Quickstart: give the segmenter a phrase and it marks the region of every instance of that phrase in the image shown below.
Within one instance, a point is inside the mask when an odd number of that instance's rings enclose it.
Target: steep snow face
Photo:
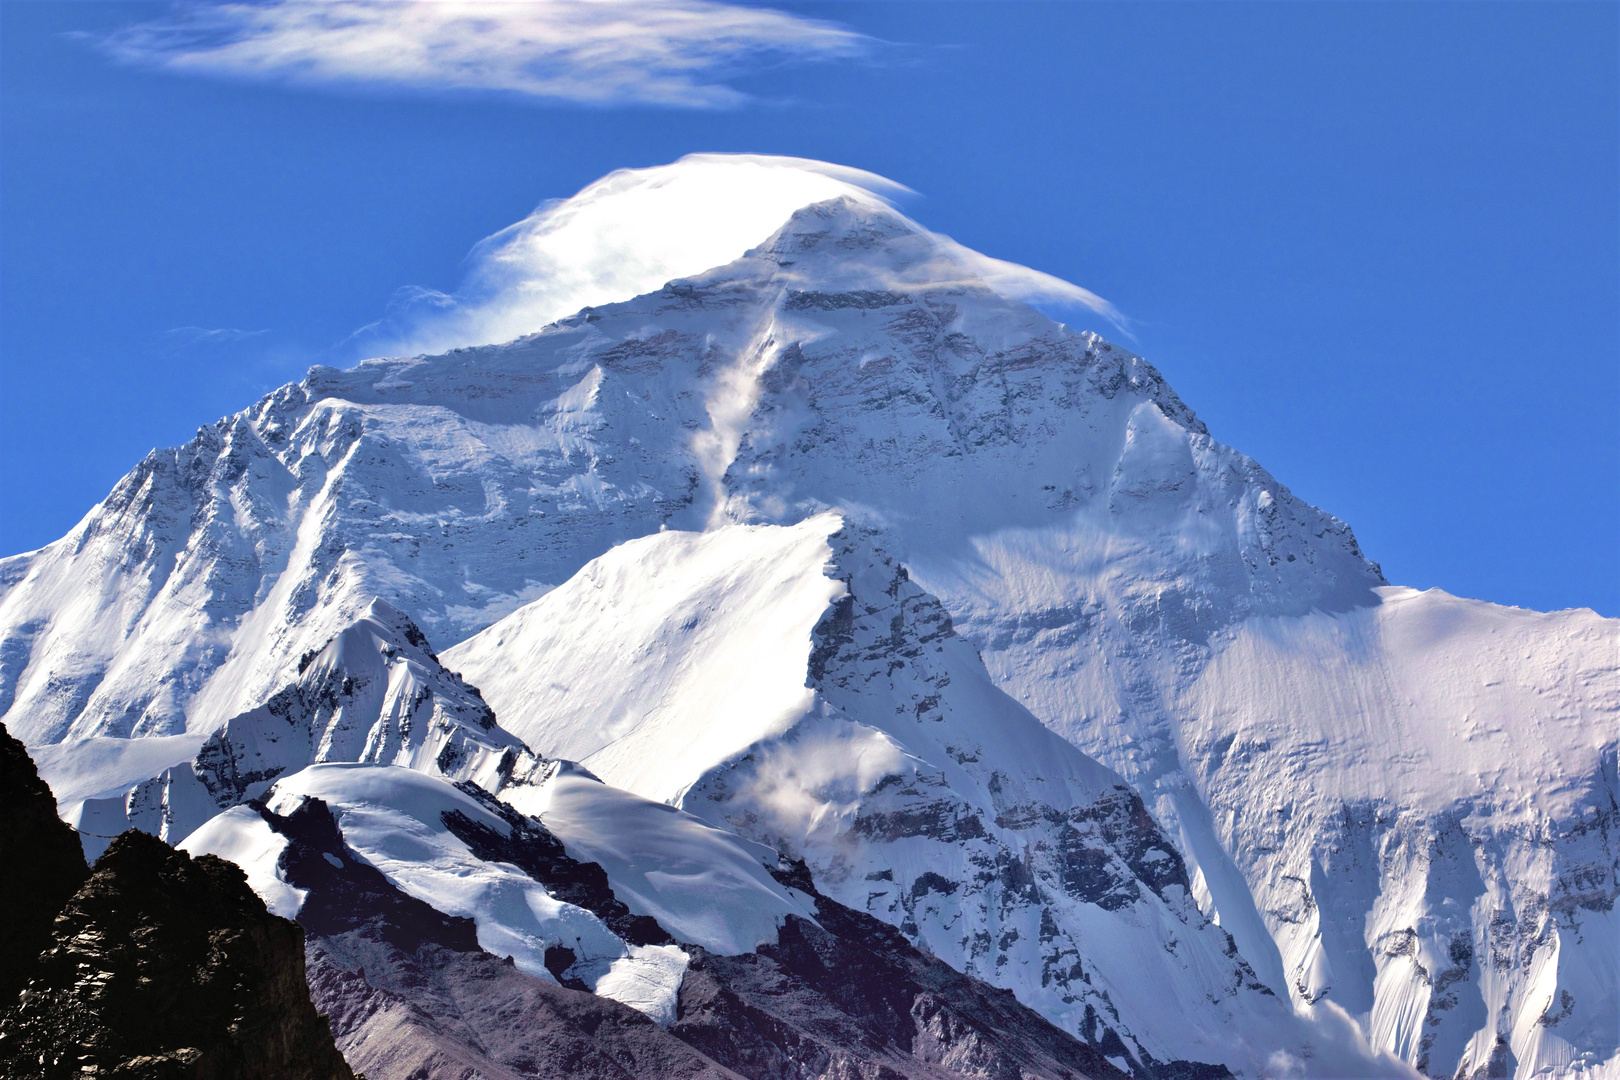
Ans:
[[[607,782],[659,802],[677,803],[696,777],[762,738],[780,735],[800,721],[816,702],[805,675],[812,631],[842,587],[822,572],[829,556],[826,536],[840,526],[836,515],[823,515],[794,528],[738,526],[707,533],[670,531],[631,541],[590,563],[561,587],[445,653],[445,663],[457,668],[499,708],[502,725],[551,756],[577,761]]]
[[[1251,617],[1224,625],[1198,625],[1178,598],[1121,590],[1117,563],[1098,573],[1086,565],[1084,537],[1064,525],[979,537],[978,561],[911,566],[921,581],[940,592],[1001,686],[1077,745],[1122,771],[1181,843],[1202,906],[1230,930],[1262,979],[1301,1006],[1328,1001],[1356,1016],[1373,1043],[1436,1076],[1491,1070],[1516,1077],[1616,1064],[1620,973],[1612,920],[1620,885],[1620,790],[1614,764],[1620,724],[1620,626],[1584,610],[1543,614],[1404,589],[1380,588],[1376,606]]]
[[[1217,838],[1255,881],[1254,900],[1276,942],[1289,987],[1301,1001],[1329,998],[1361,1017],[1374,1041],[1438,1073],[1510,1051],[1521,1075],[1603,1061],[1620,1025],[1620,948],[1614,914],[1620,858],[1620,789],[1615,776],[1617,634],[1588,610],[1541,614],[1406,589],[1387,589],[1380,607],[1335,615],[1251,620],[1218,637],[1209,667],[1179,696],[1177,740],[1203,769],[1185,778],[1211,808]]]
[[[574,579],[445,655],[477,683],[516,733],[559,754],[577,755],[609,783],[673,803],[809,864],[819,888],[840,902],[876,915],[957,968],[1014,990],[1021,1000],[1135,1068],[1156,1060],[1214,1060],[1252,1074],[1281,1046],[1344,1076],[1372,1062],[1323,1059],[1322,1039],[1256,980],[1226,934],[1198,912],[1180,856],[1121,778],[1074,750],[996,688],[937,602],[912,584],[863,529],[846,529],[837,515],[820,515],[793,527],[731,526],[700,533],[667,532],[625,544],[587,565]],[[517,787],[509,798],[526,809],[530,794]]]
[[[77,826],[92,857],[124,828],[137,827],[176,843],[223,809],[260,797],[276,778],[319,762],[355,762],[396,765],[460,781],[473,781],[491,792],[536,774],[541,762],[521,741],[500,728],[476,689],[442,667],[414,622],[380,599],[361,618],[321,648],[299,659],[295,680],[258,707],[232,718],[196,746],[189,736],[130,740],[91,739],[81,755],[77,743],[59,744],[44,755],[52,775],[65,774],[107,755],[103,747],[120,743],[184,753],[189,761],[127,751],[97,768],[96,780],[68,785],[59,801],[65,818]],[[125,774],[140,764],[148,774],[133,785]],[[87,786],[96,790],[81,800],[79,788]]]

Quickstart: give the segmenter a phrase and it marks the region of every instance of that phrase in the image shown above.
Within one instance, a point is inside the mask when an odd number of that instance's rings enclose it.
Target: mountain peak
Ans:
[[[1123,328],[1124,318],[1114,307],[1091,292],[1047,274],[984,255],[915,222],[887,202],[852,194],[842,194],[796,209],[773,234],[735,261],[669,284],[668,288],[719,287],[738,281],[772,282],[800,292],[871,292],[873,302],[886,294],[934,291],[977,294],[1065,309],[1086,309]]]

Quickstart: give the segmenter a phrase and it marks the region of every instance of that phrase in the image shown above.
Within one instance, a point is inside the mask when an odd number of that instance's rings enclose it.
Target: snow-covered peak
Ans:
[[[750,154],[693,154],[665,166],[616,170],[567,199],[546,201],[526,218],[485,239],[472,251],[472,271],[456,295],[429,294],[419,297],[403,326],[382,327],[381,347],[396,353],[433,352],[519,337],[582,308],[623,301],[659,288],[666,282],[730,262],[770,235],[800,207],[842,196],[877,206],[908,189],[873,173],[806,159]]]
[[[663,532],[618,546],[542,598],[445,653],[483,687],[507,724],[548,753],[580,759],[610,784],[675,806],[807,864],[823,894],[894,925],[909,939],[960,969],[1012,990],[1054,1022],[1151,1070],[1153,1060],[1216,1061],[1242,1071],[1261,1066],[1244,1038],[1321,1054],[1321,1035],[1256,980],[1227,935],[1197,910],[1183,863],[1135,794],[1113,773],[1054,735],[993,683],[940,604],[912,583],[870,531],[823,513],[792,526],[732,525],[701,532]],[[594,796],[589,815],[573,814],[582,849],[611,869],[689,842],[661,840],[642,823],[615,840],[602,834],[623,815],[595,783],[561,790]],[[523,788],[506,797],[522,810],[540,809],[548,796]],[[743,910],[760,885],[736,874]],[[657,820],[644,800],[630,800],[639,818]],[[1329,1068],[1355,1069],[1365,1062],[1334,1059]]]
[[[386,600],[375,597],[359,618],[335,636],[322,649],[306,654],[299,662],[299,674],[313,679],[328,678],[340,671],[353,677],[380,673],[392,663],[401,662],[423,673],[438,668],[438,659],[426,637],[411,619]],[[475,725],[486,727],[493,723],[493,714],[464,699],[477,696],[474,689],[459,686],[452,692]]]
[[[225,727],[287,733],[242,758],[247,772],[357,757],[468,779],[505,753],[479,702],[374,596],[407,613],[441,647],[507,626],[545,650],[483,635],[487,672],[466,668],[536,750],[583,759],[610,782],[810,854],[818,889],[890,918],[946,957],[1063,958],[1030,903],[1005,949],[996,935],[964,942],[1026,834],[1045,836],[1053,904],[1098,988],[1139,957],[1093,949],[1083,905],[1135,896],[1210,971],[1241,972],[1199,917],[1217,917],[1261,982],[1302,1009],[1342,1005],[1378,1045],[1438,1076],[1614,1059],[1617,623],[1590,614],[1487,611],[1487,604],[1390,589],[1346,527],[1216,440],[1146,360],[1042,315],[1026,279],[906,220],[868,179],[809,170],[721,245],[672,246],[645,268],[652,229],[706,228],[686,180],[771,173],[767,188],[799,165],[681,162],[674,172],[607,180],[587,198],[490,245],[481,266],[502,268],[481,292],[448,300],[449,344],[526,334],[503,344],[320,369],[202,431],[186,446],[149,455],[66,538],[0,563],[0,714],[74,790],[117,795]],[[1064,859],[1094,860],[1093,838],[1135,818],[1131,798],[1060,800],[1049,791],[1094,791],[1065,746],[1140,793],[1166,842],[1135,850],[1141,865],[1065,883]],[[847,824],[940,824],[913,845],[903,883],[842,874],[838,841],[885,861],[894,878],[901,856]],[[1067,967],[1024,992],[1074,1031],[1088,1028],[1086,981]],[[823,617],[849,596],[871,599],[832,668],[806,683]],[[898,570],[826,572],[834,512]],[[135,800],[105,796],[121,829],[127,811],[181,821],[185,792],[162,783]],[[949,662],[886,630],[949,617]],[[984,864],[972,890],[936,891],[924,860]],[[1176,1022],[1217,1042],[1227,1019],[1188,999]],[[542,327],[547,295],[592,305]],[[938,715],[925,725],[915,710],[948,675]],[[1148,1049],[1160,1015],[1145,1004],[1133,1031]],[[1050,807],[997,821],[1012,780],[1018,807]],[[984,835],[941,838],[958,821],[984,822]],[[485,748],[440,769],[450,745]]]
[[[844,193],[832,199],[798,208],[774,234],[734,262],[693,277],[694,285],[738,280],[750,271],[767,276],[784,286],[823,293],[874,291],[956,290],[986,292],[1013,301],[1083,306],[1120,325],[1124,318],[1111,304],[1087,290],[1042,272],[979,253],[906,217],[891,205]]]
[[[1009,297],[1084,305],[1118,321],[1114,310],[1090,292],[1048,275],[980,255],[897,214],[890,199],[910,192],[903,185],[862,170],[801,158],[743,154],[693,154],[665,166],[615,171],[568,199],[548,201],[528,217],[489,237],[474,249],[470,277],[455,296],[421,291],[375,330],[378,348],[398,354],[431,352],[514,339],[585,307],[620,302],[732,262],[776,233],[792,215],[812,205],[835,201],[888,217],[942,257],[934,270],[935,282],[968,273]]]
[[[363,616],[318,651],[305,654],[298,664],[298,679],[261,706],[228,720],[203,746],[192,767],[218,803],[227,805],[256,797],[273,778],[316,762],[362,762],[397,765],[458,780],[472,780],[496,792],[518,773],[531,773],[540,762],[519,739],[496,726],[494,714],[475,688],[441,665],[416,624],[384,600],[375,600]]]

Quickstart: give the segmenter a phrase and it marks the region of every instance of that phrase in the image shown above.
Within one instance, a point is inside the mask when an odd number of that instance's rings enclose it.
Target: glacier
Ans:
[[[1620,778],[1620,624],[1583,609],[1545,614],[1390,586],[1343,523],[1301,501],[1254,461],[1218,442],[1148,363],[1100,337],[1059,324],[1025,302],[1062,291],[927,231],[846,175],[830,197],[785,209],[774,232],[712,267],[655,262],[668,282],[634,296],[597,280],[591,305],[513,341],[312,371],[175,450],[154,451],[60,542],[0,561],[0,711],[86,832],[175,818],[173,841],[220,807],[183,781],[208,741],[297,685],[305,665],[382,607],[406,614],[492,706],[498,724],[442,715],[424,728],[479,748],[472,769],[519,808],[527,786],[490,780],[505,751],[578,760],[613,787],[808,862],[819,888],[1074,1030],[1115,1008],[1112,1030],[1131,1054],[1221,1062],[1247,1076],[1315,1068],[1299,1041],[1342,1036],[1426,1076],[1620,1076]],[[377,732],[378,753],[307,742],[276,766],[278,784],[321,761],[414,767],[436,784],[442,743],[401,755],[400,708],[377,701],[346,731]],[[865,826],[945,804],[951,821],[994,821],[999,784],[1036,818],[945,839]],[[989,891],[938,887],[1012,855],[1047,899],[1003,907]],[[1106,865],[1111,892],[1058,902],[1069,835]],[[620,178],[591,194],[591,212],[610,222],[615,194],[677,179],[690,162]],[[1154,1013],[1133,941],[1153,942],[1177,1003]],[[1043,912],[1058,928],[1044,943],[1099,981],[1043,982]],[[1127,838],[1136,798],[1152,842]],[[1116,790],[1115,809],[1073,826]]]

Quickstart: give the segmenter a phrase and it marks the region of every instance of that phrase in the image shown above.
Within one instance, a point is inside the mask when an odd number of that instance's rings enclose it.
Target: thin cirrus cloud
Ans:
[[[245,330],[234,328],[208,328],[193,326],[182,326],[167,330],[159,336],[159,350],[166,353],[176,353],[193,349],[205,349],[231,345],[268,334],[268,330]]]
[[[724,80],[761,64],[785,60],[837,60],[867,56],[876,42],[846,27],[772,10],[701,0],[271,0],[267,3],[200,3],[184,5],[168,17],[129,26],[100,38],[99,47],[120,61],[176,73],[320,87],[423,92],[495,92],[529,99],[605,106],[642,104],[700,108],[729,107],[748,99]]]

